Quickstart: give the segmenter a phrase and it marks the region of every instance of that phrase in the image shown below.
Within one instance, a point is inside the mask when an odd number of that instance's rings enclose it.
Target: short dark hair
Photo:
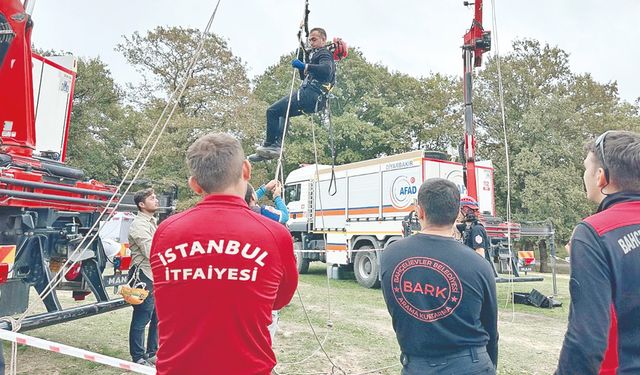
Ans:
[[[616,185],[621,191],[640,192],[640,134],[629,131],[608,131],[597,148],[595,140],[591,140],[586,143],[584,148],[587,153],[592,152],[602,168],[608,169],[609,177],[610,181]]]
[[[425,181],[420,187],[418,193],[418,204],[424,210],[427,217],[427,222],[437,226],[444,226],[453,225],[458,215],[460,206],[460,193],[458,187],[451,181],[441,178],[432,178]]]
[[[140,210],[140,204],[144,202],[147,198],[155,193],[153,188],[147,188],[142,190],[141,190],[134,193],[134,202],[138,210]]]
[[[254,191],[255,191],[253,187],[249,182],[247,185],[247,189],[245,195],[245,200],[248,205],[250,204],[250,202],[253,198]]]
[[[239,141],[231,135],[224,133],[211,133],[201,137],[190,146],[187,151],[187,162],[191,175],[197,182],[204,191],[208,194],[221,191],[235,183],[242,176],[242,167],[244,159],[244,153],[241,145]]]
[[[314,27],[316,28],[311,29],[309,33],[311,34],[312,32],[316,31],[321,34],[321,36],[325,39],[327,38],[327,34],[325,30],[324,29],[319,27]]]

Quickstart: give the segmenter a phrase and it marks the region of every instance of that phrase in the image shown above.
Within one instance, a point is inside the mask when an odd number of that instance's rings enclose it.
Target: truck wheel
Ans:
[[[368,288],[380,288],[378,256],[375,251],[361,251],[374,248],[370,245],[366,245],[357,250],[361,250],[356,253],[354,264],[354,272],[358,283],[362,286]]]
[[[309,263],[310,263],[309,259],[303,257],[303,253],[298,252],[294,252],[294,253],[296,260],[297,269],[299,274],[304,274],[308,273],[309,267]],[[295,251],[296,250],[301,250],[303,249],[302,242],[300,241],[295,241],[293,245]]]

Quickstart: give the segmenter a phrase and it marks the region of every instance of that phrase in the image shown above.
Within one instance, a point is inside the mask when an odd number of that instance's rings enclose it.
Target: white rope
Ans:
[[[17,343],[12,341],[11,346],[11,362],[9,371],[10,375],[16,375],[17,373]]]
[[[510,158],[507,131],[506,116],[505,112],[503,80],[501,69],[497,20],[495,8],[495,0],[491,0],[492,12],[492,25],[494,37],[495,55],[498,77],[498,86],[502,125],[505,150],[505,156],[507,180],[507,204],[506,208],[507,212],[507,240],[510,259],[512,259],[509,269],[509,275],[511,276],[514,267],[518,266],[514,263],[511,234],[511,224],[512,220],[511,203],[511,187],[510,164]],[[513,296],[514,288],[513,278],[511,278],[510,285],[510,296]],[[512,321],[515,321],[515,305],[512,300]],[[505,305],[505,309],[507,307],[511,297],[509,297]]]
[[[395,364],[379,368],[371,370],[368,370],[368,371],[355,374],[351,374],[354,375],[364,375],[368,374],[377,373],[383,370],[384,370],[397,367],[401,365],[401,363],[395,363]]]
[[[120,203],[119,200],[112,208],[110,206],[139,159],[157,129],[173,99],[174,104],[171,110],[147,154],[134,176],[128,185],[123,195],[126,195],[141,172],[158,143],[179,103],[179,101],[185,91],[194,67],[204,46],[205,38],[211,27],[221,0],[218,0],[217,4],[202,35],[202,38],[187,70],[182,86],[177,87],[170,97],[160,117],[156,123],[123,179],[110,199],[98,218],[87,233],[92,233],[106,212],[111,209],[109,214],[107,220],[114,215],[116,210]],[[39,296],[42,300],[48,296],[63,279],[62,275],[65,273],[79,261],[80,257],[98,237],[97,231],[93,236],[88,236],[84,237],[76,248]],[[24,313],[20,315],[18,321],[22,322],[33,309],[34,304],[30,304]],[[82,246],[88,237],[92,237],[88,244],[87,243],[83,249]],[[174,95],[180,90],[177,96]]]
[[[551,257],[557,260],[570,264],[570,261],[567,260],[553,255],[548,255]]]
[[[107,220],[114,215],[116,210],[120,203],[119,200],[112,208],[111,205],[116,197],[150,141],[154,135],[163,117],[173,100],[174,105],[157,135],[154,142],[148,151],[146,156],[128,185],[123,195],[126,195],[141,172],[158,143],[178,105],[181,98],[185,91],[195,65],[204,46],[205,38],[211,27],[221,0],[218,0],[215,8],[202,35],[200,42],[188,68],[182,86],[175,89],[172,93],[156,124],[155,124],[125,175],[99,216],[89,230],[87,236],[83,237],[80,243],[75,249],[44,289],[39,295],[40,299],[43,300],[56,288],[63,279],[63,275],[81,259],[80,255],[87,251],[91,245],[98,237],[98,233],[93,231],[107,212],[109,212]],[[15,374],[17,370],[17,345],[12,343],[11,374]],[[16,322],[15,327],[19,328],[22,321],[33,311],[35,304],[29,304],[25,312],[20,315]],[[83,247],[83,245],[90,236],[90,241]],[[177,97],[175,94],[179,91]]]
[[[336,367],[332,367],[332,369],[328,371],[318,372],[280,372],[273,370],[276,375],[318,375],[335,374]],[[365,375],[369,374],[380,373],[381,371],[401,366],[401,363],[397,362],[397,363],[378,368],[373,369],[369,370],[365,370],[364,372],[354,373],[348,375]],[[347,374],[345,371],[343,374]]]
[[[333,367],[333,370],[338,370],[343,374],[347,374],[341,367],[337,365],[325,350],[324,345],[333,326],[331,319],[331,301],[330,278],[327,272],[327,297],[328,311],[327,330],[324,338],[320,340],[311,321],[307,311],[299,289],[296,290],[306,319],[318,344],[318,348],[308,356],[303,359],[302,360],[290,363],[284,363],[281,365],[287,365],[300,364],[305,362],[314,356],[320,351],[322,352]],[[323,207],[322,202],[322,198],[320,190],[319,171],[319,165],[317,144],[315,132],[315,121],[312,121],[312,135],[314,150],[316,177],[316,182],[318,185],[318,200],[321,212],[321,217],[322,225],[325,226]],[[325,243],[327,243],[326,233],[323,233]]]
[[[291,85],[287,107],[284,124],[280,145],[280,154],[279,156],[274,179],[278,180],[281,173],[282,177],[282,181],[284,182],[284,175],[283,158],[285,142],[286,135],[288,128],[289,119],[291,106],[291,102],[295,85],[296,77],[298,70],[295,68],[293,68],[292,80]],[[295,54],[297,56],[299,52],[300,48],[299,46]]]
[[[17,342],[12,340],[11,345],[11,361],[9,369],[9,375],[17,375]],[[11,327],[12,332],[15,333],[21,328],[21,322],[17,320],[12,317],[6,317],[2,319],[8,321]],[[1,343],[0,345],[0,350],[2,350]]]

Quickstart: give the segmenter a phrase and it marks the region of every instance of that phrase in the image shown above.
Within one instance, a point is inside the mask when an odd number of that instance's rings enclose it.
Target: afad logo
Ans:
[[[468,194],[467,189],[465,185],[463,175],[461,170],[456,170],[454,169],[446,175],[446,179],[452,182],[457,186],[459,190],[461,195],[466,195]]]
[[[391,188],[391,202],[394,207],[400,209],[408,207],[412,202],[412,198],[417,192],[417,188],[415,185],[416,180],[415,177],[398,176],[394,181]]]

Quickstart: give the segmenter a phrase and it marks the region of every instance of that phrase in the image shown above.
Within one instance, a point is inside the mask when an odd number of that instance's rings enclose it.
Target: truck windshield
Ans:
[[[286,185],[285,188],[285,198],[287,203],[292,202],[298,201],[300,200],[301,188],[301,184],[295,184],[291,185]]]

